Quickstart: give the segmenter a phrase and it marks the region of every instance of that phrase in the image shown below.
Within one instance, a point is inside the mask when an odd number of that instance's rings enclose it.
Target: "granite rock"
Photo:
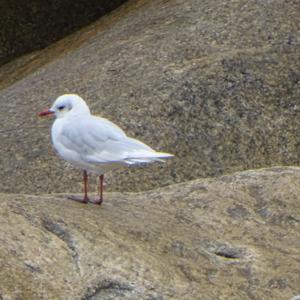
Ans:
[[[82,177],[79,171],[74,171],[63,163],[55,154],[52,148],[49,135],[51,121],[39,120],[35,113],[49,106],[58,95],[70,92],[80,94],[88,102],[92,111],[110,119],[123,128],[128,134],[141,140],[157,150],[174,153],[176,157],[164,165],[158,164],[145,168],[122,170],[106,177],[108,190],[137,191],[208,176],[216,176],[241,170],[276,165],[299,165],[300,94],[299,25],[299,1],[236,1],[158,0],[150,1],[134,0],[129,2],[93,24],[39,53],[34,53],[1,69],[0,73],[2,88],[0,92],[1,110],[1,131],[0,158],[1,162],[0,191],[17,193],[80,192]]]
[[[289,299],[299,294],[300,266],[300,234],[299,230],[300,200],[300,168],[277,168],[247,171],[213,179],[201,179],[144,192],[134,193],[108,193],[102,206],[80,204],[67,199],[65,194],[42,195],[36,196],[18,194],[0,194],[0,299],[102,299],[201,299],[205,300],[218,299]]]

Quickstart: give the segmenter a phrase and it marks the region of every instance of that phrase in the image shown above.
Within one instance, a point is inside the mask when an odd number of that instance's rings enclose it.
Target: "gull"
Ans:
[[[127,166],[146,164],[158,161],[162,161],[173,156],[172,154],[161,152],[157,152],[149,146],[138,140],[127,136],[125,132],[119,127],[107,119],[92,115],[88,106],[84,100],[79,96],[75,94],[64,94],[56,99],[52,107],[39,113],[40,117],[54,115],[55,119],[52,126],[51,133],[52,143],[59,156],[70,163],[77,168],[83,170],[84,195],[83,199],[75,196],[69,197],[73,200],[76,200],[85,203],[92,202],[88,197],[88,174],[96,174],[100,178],[99,198],[93,202],[100,205],[103,201],[103,188],[104,174],[112,170]]]

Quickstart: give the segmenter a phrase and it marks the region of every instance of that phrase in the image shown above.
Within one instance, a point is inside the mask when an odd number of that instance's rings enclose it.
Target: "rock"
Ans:
[[[157,164],[147,168],[123,170],[107,176],[107,189],[134,191],[143,190],[202,177],[215,176],[245,169],[276,165],[297,165],[299,161],[299,124],[300,69],[298,32],[300,8],[298,1],[290,1],[288,5],[280,1],[200,1],[195,0],[175,1],[156,0],[152,1],[129,1],[129,2],[104,18],[44,51],[17,62],[17,70],[13,64],[2,69],[3,88],[0,92],[1,104],[0,117],[2,121],[0,155],[2,169],[0,175],[0,191],[15,193],[80,192],[82,188],[82,177],[80,173],[69,169],[57,158],[52,149],[49,134],[51,122],[38,120],[36,113],[49,106],[58,95],[68,92],[76,92],[86,99],[94,113],[99,113],[117,123],[127,132],[158,150],[174,153],[176,157],[164,165]],[[237,216],[245,214],[238,208],[233,208]]]
[[[0,52],[0,65],[20,55],[43,48],[73,31],[96,20],[100,16],[115,8],[126,0],[117,0],[111,1],[102,0],[74,1],[68,0],[47,2],[39,0],[24,1],[10,0],[11,1],[0,0],[0,7],[1,15],[0,24],[1,28],[0,35],[0,41],[1,45]]]
[[[300,168],[289,167],[247,171],[213,179],[201,179],[140,193],[107,193],[105,201],[101,207],[90,204],[86,205],[67,200],[64,194],[32,196],[28,195],[0,194],[0,269],[1,295],[3,299],[197,299],[271,299],[290,299],[299,293],[300,259],[299,245],[300,181]]]

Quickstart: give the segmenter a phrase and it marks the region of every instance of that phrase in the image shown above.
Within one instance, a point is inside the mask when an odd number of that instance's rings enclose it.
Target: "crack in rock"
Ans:
[[[80,299],[82,300],[111,299],[115,299],[116,296],[122,296],[122,297],[126,296],[126,292],[130,292],[134,290],[133,286],[129,284],[123,283],[113,280],[107,279],[105,279],[92,286],[87,288],[87,290],[83,297]]]
[[[224,258],[231,259],[239,259],[245,256],[242,249],[230,247],[228,246],[222,246],[214,252],[216,255]]]
[[[42,226],[49,232],[57,237],[64,242],[71,251],[71,254],[75,264],[77,272],[81,275],[80,260],[79,254],[75,246],[74,240],[68,230],[58,223],[53,221],[47,217],[43,217],[45,218],[42,218]]]
[[[42,273],[42,271],[40,267],[31,261],[28,260],[24,262],[24,265],[32,272]],[[1,300],[1,297],[0,299]]]

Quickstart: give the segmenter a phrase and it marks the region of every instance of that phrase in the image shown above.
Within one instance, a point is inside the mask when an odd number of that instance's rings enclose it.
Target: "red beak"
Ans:
[[[54,112],[50,110],[45,110],[41,112],[38,114],[38,116],[43,117],[43,116],[52,115]]]

